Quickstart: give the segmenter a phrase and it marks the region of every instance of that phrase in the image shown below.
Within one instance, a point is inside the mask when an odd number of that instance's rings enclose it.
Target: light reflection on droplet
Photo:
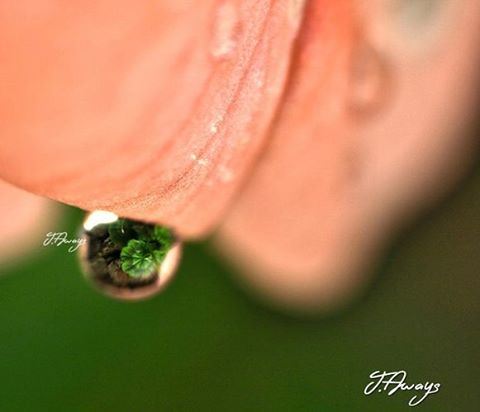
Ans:
[[[85,230],[90,231],[96,226],[100,224],[104,224],[111,223],[119,219],[116,214],[106,211],[99,211],[101,210],[88,214],[84,222],[83,227]]]
[[[148,298],[162,291],[174,276],[181,257],[182,244],[170,230],[166,231],[166,239],[163,243],[159,234],[155,235],[154,229],[160,227],[133,220],[120,219],[113,213],[101,211],[95,211],[87,215],[82,227],[82,238],[87,240],[79,249],[80,262],[86,279],[98,290],[107,296],[122,300],[138,300]],[[145,248],[146,253],[142,256],[143,266],[137,265],[138,260],[133,247],[139,245]],[[127,261],[128,251],[136,258]],[[127,273],[128,269],[122,270],[126,267],[130,267],[130,273]],[[165,255],[159,253],[165,249]],[[125,253],[125,249],[131,248]],[[134,243],[129,242],[134,239]]]

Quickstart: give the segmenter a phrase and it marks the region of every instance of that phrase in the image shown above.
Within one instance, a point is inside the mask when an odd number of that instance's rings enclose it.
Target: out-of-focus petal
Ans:
[[[355,292],[383,246],[387,235],[406,217],[445,191],[467,166],[472,144],[464,128],[472,119],[474,100],[478,91],[480,20],[480,3],[467,1],[439,2],[446,8],[428,24],[441,26],[436,30],[407,36],[409,27],[394,25],[394,15],[386,12],[387,1],[357,2],[310,2],[300,37],[285,101],[272,134],[272,141],[254,174],[226,221],[217,240],[224,252],[235,258],[246,279],[276,301],[308,308],[338,304]]]

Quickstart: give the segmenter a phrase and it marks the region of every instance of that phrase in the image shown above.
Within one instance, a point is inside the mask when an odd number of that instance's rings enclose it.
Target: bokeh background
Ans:
[[[379,266],[368,294],[340,312],[328,316],[307,318],[271,310],[239,286],[231,269],[215,255],[207,243],[187,245],[178,276],[166,291],[152,300],[140,303],[124,303],[113,301],[96,293],[83,280],[74,254],[67,253],[65,247],[42,247],[20,262],[0,268],[0,411],[361,411],[406,411],[410,393],[399,393],[389,398],[383,393],[364,397],[363,390],[374,370],[407,370],[409,382],[441,382],[440,392],[429,397],[418,408],[425,411],[480,411],[479,371],[480,315],[480,166],[450,197],[397,238],[384,261]],[[82,211],[64,206],[61,219],[53,230],[75,233],[82,218]]]

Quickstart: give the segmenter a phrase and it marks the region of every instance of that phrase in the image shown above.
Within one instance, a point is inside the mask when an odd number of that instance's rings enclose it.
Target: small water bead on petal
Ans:
[[[170,229],[134,220],[120,218],[113,213],[102,211],[95,211],[87,215],[82,227],[82,238],[86,240],[79,250],[79,255],[85,278],[98,290],[108,296],[122,300],[135,300],[144,299],[161,292],[173,277],[181,257],[181,244]]]

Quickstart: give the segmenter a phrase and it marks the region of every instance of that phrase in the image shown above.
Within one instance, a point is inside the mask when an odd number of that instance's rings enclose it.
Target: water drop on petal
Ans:
[[[86,279],[98,290],[107,296],[122,300],[137,300],[147,298],[162,291],[174,276],[181,257],[182,244],[170,230],[164,227],[129,219],[123,219],[110,212],[100,211],[95,211],[88,214],[82,226],[82,238],[86,240],[79,249],[80,262]]]

